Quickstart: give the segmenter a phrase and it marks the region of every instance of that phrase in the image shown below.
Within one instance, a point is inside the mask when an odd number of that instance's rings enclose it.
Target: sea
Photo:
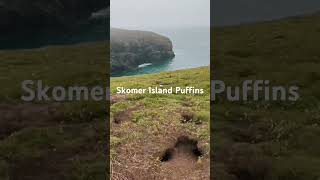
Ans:
[[[199,67],[206,66],[210,65],[210,27],[186,27],[184,28],[168,28],[150,29],[150,31],[163,35],[167,37],[172,41],[173,45],[173,50],[175,54],[175,58],[166,60],[162,63],[152,64],[148,63],[146,64],[142,64],[136,69],[119,72],[112,72],[112,77],[127,76],[131,76],[135,75],[148,74],[171,71],[194,68]]]

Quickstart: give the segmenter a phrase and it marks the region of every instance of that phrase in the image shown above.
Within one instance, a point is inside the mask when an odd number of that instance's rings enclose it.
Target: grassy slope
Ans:
[[[235,178],[235,176],[247,179],[260,179],[264,176],[268,179],[276,179],[305,180],[316,179],[320,177],[320,147],[319,143],[320,135],[320,70],[320,53],[319,49],[320,35],[319,15],[310,17],[292,18],[278,21],[213,29],[212,45],[212,78],[222,80],[228,84],[239,85],[242,80],[251,79],[259,79],[270,80],[272,85],[286,85],[295,84],[299,86],[301,98],[299,102],[294,103],[282,102],[265,102],[231,103],[221,99],[213,105],[213,127],[212,132],[214,136],[215,176],[222,180]]]
[[[208,168],[209,149],[209,137],[210,103],[209,98],[210,94],[209,67],[204,67],[195,69],[141,76],[131,77],[115,78],[111,79],[111,93],[114,97],[116,92],[116,87],[135,88],[139,88],[156,87],[162,84],[166,87],[182,87],[191,86],[205,89],[205,94],[199,95],[183,95],[179,94],[167,95],[158,95],[148,94],[134,95],[132,94],[127,96],[125,101],[118,101],[111,106],[111,156],[113,168],[113,178],[117,179],[125,177],[128,178],[132,177],[142,179],[150,179],[154,178],[159,179],[164,175],[161,171],[161,164],[158,160],[165,150],[171,146],[176,140],[180,136],[186,135],[199,140],[199,145],[204,154],[203,169]],[[181,123],[183,119],[181,113],[188,112],[194,114],[193,122]],[[118,124],[114,122],[118,115],[126,113],[132,109],[132,115],[125,118],[122,123]],[[190,177],[193,177],[193,172],[189,172]]]
[[[320,165],[318,140],[320,136],[319,120],[320,56],[318,46],[320,35],[319,17],[304,18],[284,20],[273,22],[214,29],[212,52],[213,61],[212,78],[224,80],[230,84],[239,84],[239,80],[250,79],[269,79],[275,84],[288,84],[293,82],[301,87],[301,101],[295,104],[287,103],[231,103],[221,100],[213,105],[213,127],[215,160],[216,173],[212,175],[232,179],[232,175],[242,176],[238,167],[244,167],[244,173],[259,174],[254,167],[271,167],[274,179],[306,180],[319,178]],[[31,179],[54,177],[61,179],[96,179],[104,174],[102,168],[104,163],[102,148],[92,146],[103,142],[105,137],[102,105],[98,108],[90,107],[99,114],[93,126],[89,126],[93,123],[79,114],[73,114],[73,120],[61,125],[70,116],[64,113],[72,111],[79,112],[80,105],[65,104],[67,108],[62,108],[63,113],[58,121],[27,125],[1,140],[0,145],[0,173],[1,179],[6,179],[22,173]],[[19,103],[20,81],[26,79],[46,79],[48,84],[68,85],[75,82],[92,83],[103,80],[105,73],[105,45],[94,45],[74,46],[59,48],[53,47],[36,50],[16,51],[0,51],[0,60],[1,102],[5,104],[14,104]],[[181,128],[182,133],[189,133],[197,137],[204,143],[210,134],[203,128],[197,128],[193,131],[195,124],[178,124],[179,115],[175,110],[185,108],[199,114],[204,123],[208,123],[208,116],[207,101],[203,104],[198,103],[207,99],[208,94],[203,97],[175,96],[129,96],[129,106],[142,105],[147,111],[143,112],[139,109],[133,113],[133,123],[126,122],[120,125],[129,128],[120,130],[113,127],[112,130],[118,132],[111,136],[113,149],[112,154],[113,161],[119,154],[119,148],[121,144],[133,144],[138,142],[129,140],[143,140],[145,131],[149,130],[146,125],[151,127],[152,131],[145,134],[156,140],[160,141],[154,133],[154,129],[162,129],[148,119],[159,118],[161,127],[169,122],[165,119],[176,119],[172,121]],[[157,77],[160,81],[182,85],[196,83],[210,88],[206,77],[210,71],[205,69],[199,70],[180,71],[172,74],[164,72],[161,76],[151,75],[128,79],[122,78],[112,80],[114,85],[122,85],[124,80],[129,80],[128,86],[136,86],[135,79],[139,86],[154,85],[158,84]],[[111,116],[127,107],[126,103],[117,102],[111,108]],[[85,156],[77,150],[87,147],[91,141],[92,145],[85,152]],[[131,128],[135,130],[127,134],[120,133]],[[157,112],[159,108],[163,109],[167,113]],[[154,152],[160,151],[164,148],[159,146]],[[170,125],[169,132],[175,132]],[[235,162],[239,156],[241,161]],[[203,77],[200,72],[206,72]],[[196,79],[189,74],[196,75]],[[156,97],[158,101],[152,101]],[[85,113],[91,111],[87,109]]]
[[[0,84],[1,82],[0,97],[1,110],[0,119],[0,129],[1,134],[0,143],[0,179],[30,179],[34,180],[39,179],[73,179],[78,180],[83,179],[102,179],[105,175],[105,151],[104,149],[106,133],[105,110],[106,102],[97,103],[89,102],[80,102],[57,104],[52,102],[38,103],[24,103],[20,101],[21,91],[21,82],[28,79],[35,80],[43,80],[45,84],[50,86],[57,85],[61,86],[76,85],[105,85],[107,80],[106,75],[107,64],[106,59],[106,52],[108,48],[104,43],[97,43],[95,44],[88,44],[71,46],[49,47],[31,50],[7,51],[0,51]],[[41,109],[49,110],[53,110],[53,114],[46,115]],[[23,110],[17,110],[20,106]]]

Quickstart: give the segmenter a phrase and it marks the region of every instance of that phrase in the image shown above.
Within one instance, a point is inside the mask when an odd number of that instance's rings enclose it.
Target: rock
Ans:
[[[111,31],[111,69],[112,73],[120,71],[133,69],[138,68],[139,65],[147,63],[151,63],[153,64],[158,63],[162,63],[173,58],[175,55],[173,51],[173,47],[172,43],[169,38],[152,32],[132,30],[127,30],[112,28]]]

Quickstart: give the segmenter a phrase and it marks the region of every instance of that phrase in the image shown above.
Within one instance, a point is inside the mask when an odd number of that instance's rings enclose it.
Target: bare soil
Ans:
[[[139,140],[136,139],[121,145],[121,148],[117,150],[118,155],[116,159],[112,159],[112,180],[120,180],[124,179],[137,180],[186,180],[210,180],[210,162],[208,153],[203,152],[201,142],[199,142],[195,139],[189,137],[193,135],[186,131],[181,127],[174,126],[169,124],[164,124],[161,129],[158,135],[156,136],[149,134],[148,138],[144,138]],[[131,131],[126,133],[144,132],[145,134],[146,129],[138,130],[134,123],[125,124]],[[113,126],[113,133],[118,133],[119,131],[123,133],[120,126]]]
[[[181,111],[182,123],[187,123],[192,121],[193,119],[194,121],[194,115],[195,117],[194,113],[186,111],[183,111],[182,113]]]
[[[127,100],[127,96],[126,95],[118,94],[114,94],[116,95],[112,95],[111,98],[111,104],[114,104],[119,102],[126,101]]]
[[[137,107],[130,108],[119,112],[115,114],[114,119],[114,123],[116,124],[120,124],[125,121],[130,120],[132,119],[132,115],[134,111],[138,110],[141,107],[139,106],[135,106]]]
[[[0,104],[0,139],[2,139],[17,131],[18,131],[26,127],[33,126],[33,127],[38,126],[48,126],[50,121],[52,124],[54,120],[63,114],[57,110],[60,104],[53,104],[49,105],[45,104],[35,104],[25,103],[23,104]]]
[[[88,123],[61,124],[64,114],[59,103],[45,104],[22,103],[20,104],[0,104],[0,159],[8,164],[9,168],[8,173],[11,180],[41,180],[45,179],[58,180],[70,179],[75,168],[74,162],[78,159],[79,161],[84,159],[88,160],[101,158],[100,155],[104,153],[104,143],[99,143],[99,136],[101,123],[97,121],[92,121]],[[44,141],[37,141],[33,138],[47,138],[50,140]],[[15,136],[21,134],[24,141],[20,144],[19,138]],[[8,149],[15,150],[9,154],[1,154],[8,151]],[[74,138],[78,140],[76,144],[69,141]],[[38,135],[34,137],[27,137],[34,134]]]
[[[168,174],[163,177],[168,180],[170,179],[174,180],[175,179],[191,179],[189,180],[196,179],[209,179],[209,175],[202,170],[199,161],[201,161],[202,155],[202,150],[198,148],[198,143],[195,139],[191,139],[187,136],[182,136],[178,138],[176,143],[174,147],[167,149],[161,159],[162,164],[161,165],[161,172]]]

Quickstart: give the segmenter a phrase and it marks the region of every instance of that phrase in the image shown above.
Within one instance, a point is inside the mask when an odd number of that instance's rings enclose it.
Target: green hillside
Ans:
[[[209,110],[209,67],[150,75],[116,78],[111,80],[112,87],[111,114],[111,155],[113,176],[117,178],[125,177],[129,178],[148,179],[170,176],[170,172],[175,171],[180,178],[189,173],[191,177],[196,177],[206,179],[208,174],[209,138],[208,128],[211,123],[211,134],[213,146],[211,166],[213,170],[212,176],[220,180],[317,180],[320,176],[320,147],[318,142],[320,138],[320,53],[319,49],[320,31],[320,16],[310,16],[276,21],[212,29],[212,61],[211,78],[225,81],[228,85],[239,85],[244,80],[262,79],[271,81],[270,85],[299,85],[301,99],[297,102],[228,102],[224,97],[213,103],[211,121]],[[54,179],[65,180],[85,180],[102,179],[105,174],[105,148],[107,141],[108,109],[105,102],[97,103],[93,102],[59,103],[54,102],[38,103],[21,103],[21,81],[28,79],[43,79],[47,85],[67,86],[77,84],[92,86],[99,84],[105,85],[107,65],[106,58],[108,46],[102,43],[80,45],[42,48],[30,50],[0,51],[0,179],[19,179],[23,178],[33,180]],[[168,86],[192,86],[206,89],[204,95],[115,95],[115,87],[120,86],[135,88],[159,85]],[[189,159],[172,160],[170,156],[173,147],[186,143],[192,147],[196,142],[198,151]],[[181,169],[180,164],[189,164]]]
[[[69,46],[47,47],[38,49],[24,50],[0,51],[0,81],[1,85],[0,92],[0,180],[7,180],[11,179],[38,180],[48,179],[73,180],[104,179],[106,173],[105,152],[107,132],[106,119],[106,102],[87,102],[83,101],[71,102],[23,102],[20,98],[23,93],[21,83],[25,80],[43,80],[44,85],[53,86],[60,86],[64,87],[77,85],[88,86],[106,86],[108,80],[106,72],[107,67],[106,54],[108,47],[105,43],[95,43]]]
[[[320,136],[320,53],[319,49],[320,31],[320,16],[309,16],[284,19],[276,21],[213,29],[212,34],[212,78],[221,80],[230,85],[240,85],[243,80],[270,80],[270,86],[279,85],[296,85],[300,87],[300,100],[296,102],[267,102],[263,101],[253,102],[251,98],[250,102],[229,102],[221,98],[213,104],[212,120],[214,171],[213,176],[220,180],[229,179],[263,180],[267,179],[286,180],[303,180],[320,179],[320,148],[319,144]]]

